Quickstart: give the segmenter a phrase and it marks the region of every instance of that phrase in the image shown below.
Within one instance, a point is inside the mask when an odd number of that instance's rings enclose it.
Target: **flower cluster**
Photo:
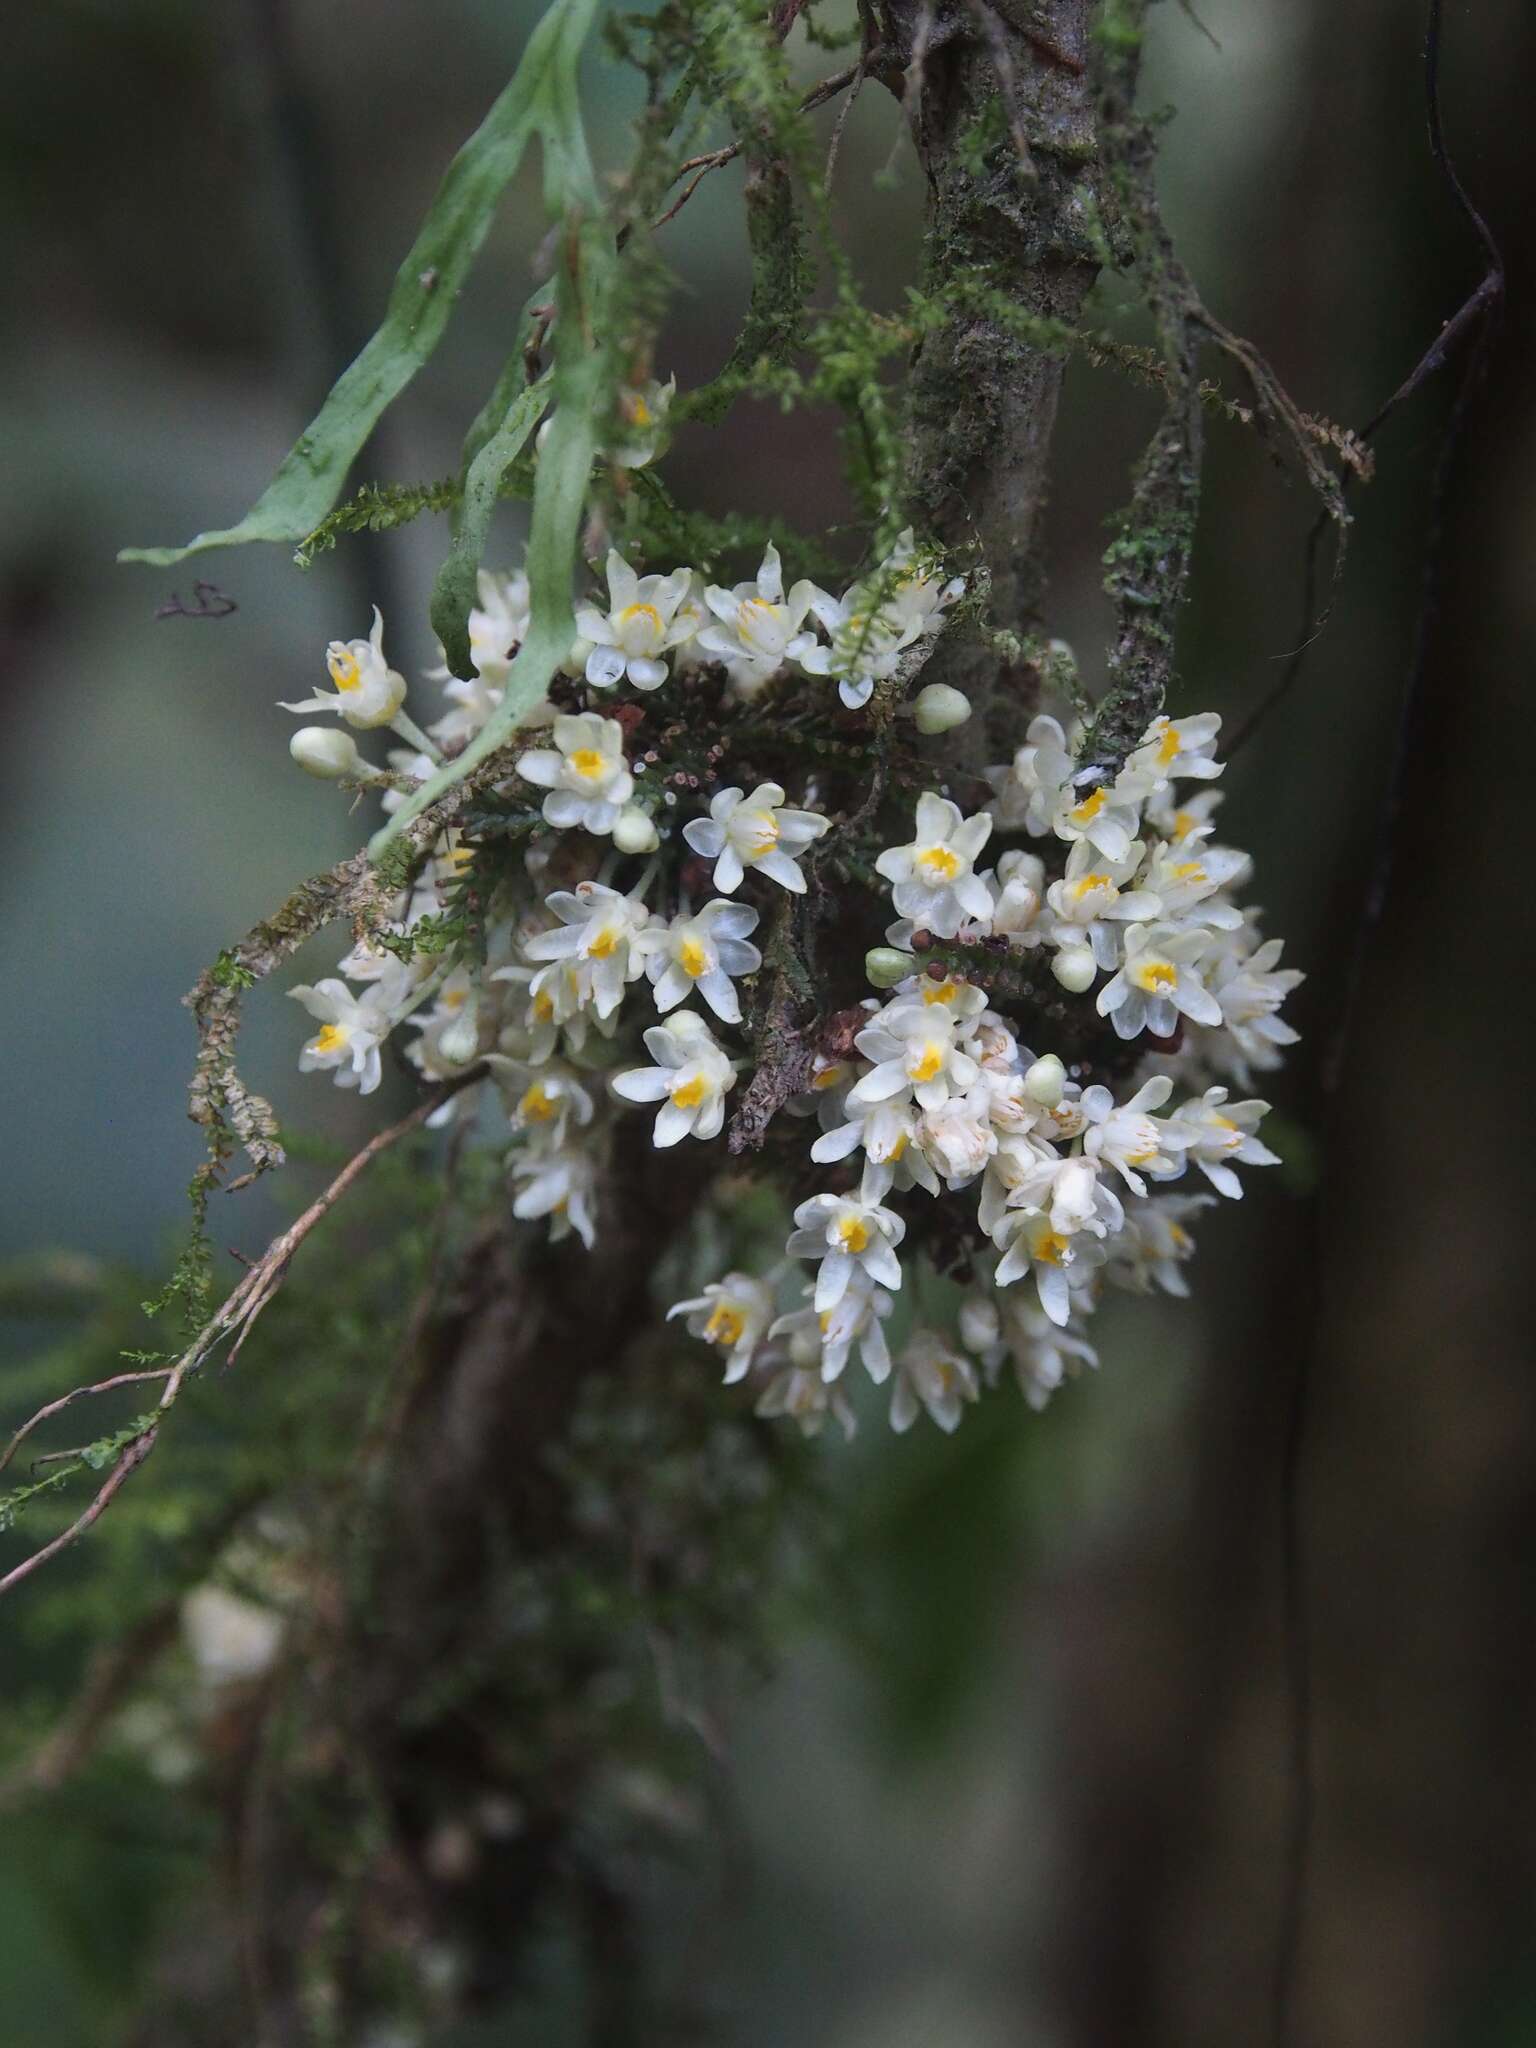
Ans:
[[[1200,1212],[1243,1191],[1238,1169],[1275,1161],[1257,1132],[1268,1105],[1246,1093],[1296,1036],[1278,1012],[1299,978],[1236,895],[1250,876],[1247,856],[1216,841],[1217,717],[1157,718],[1116,773],[1085,759],[1083,734],[1042,712],[1011,760],[989,771],[990,803],[967,812],[944,791],[923,743],[969,712],[959,692],[939,684],[897,703],[963,587],[910,534],[839,597],[784,575],[771,544],[751,580],[723,586],[687,566],[643,574],[616,547],[605,555],[606,593],[573,608],[570,655],[465,823],[444,830],[386,921],[353,947],[334,976],[292,991],[318,1024],[299,1061],[365,1093],[379,1086],[390,1035],[409,1031],[405,1057],[430,1082],[476,1079],[437,1113],[458,1116],[470,1102],[506,1146],[511,1213],[591,1247],[604,1227],[609,1155],[639,1104],[657,1149],[718,1142],[754,1074],[795,1056],[758,1169],[793,1219],[785,1241],[753,1242],[671,1310],[766,1414],[853,1427],[846,1369],[856,1357],[902,1431],[924,1413],[947,1431],[1008,1367],[1033,1406],[1096,1357],[1086,1329],[1106,1286],[1181,1294]],[[437,672],[446,707],[422,730],[406,715],[406,680],[385,660],[382,625],[326,654],[334,687],[286,708],[335,713],[357,732],[388,726],[402,743],[377,767],[335,726],[303,728],[291,750],[310,773],[378,790],[389,811],[485,727],[530,624],[530,586],[522,573],[482,574],[469,632],[473,677]],[[845,736],[877,717],[887,772],[871,787],[868,745]],[[632,468],[671,387],[639,398]]]

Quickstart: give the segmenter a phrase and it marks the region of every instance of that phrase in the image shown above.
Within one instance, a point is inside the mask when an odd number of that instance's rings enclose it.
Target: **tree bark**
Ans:
[[[1039,623],[1045,580],[1042,525],[1048,499],[1049,457],[1064,369],[1062,355],[1029,336],[1029,322],[1075,322],[1099,269],[1100,253],[1089,231],[1097,166],[1097,98],[1089,59],[1090,0],[1058,0],[1033,8],[891,0],[879,10],[882,81],[903,100],[929,188],[923,290],[947,312],[916,348],[910,375],[907,507],[919,531],[984,573],[986,611],[997,628],[1024,637]],[[957,737],[957,751],[970,767],[996,758],[1036,694],[1033,674],[1013,672],[981,635],[957,631],[944,637],[926,674],[963,690],[973,702],[973,718]]]

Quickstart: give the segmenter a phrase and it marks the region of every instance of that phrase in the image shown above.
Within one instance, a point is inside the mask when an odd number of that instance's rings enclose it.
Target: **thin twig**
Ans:
[[[653,233],[673,220],[692,196],[705,176],[733,161],[748,145],[740,139],[717,150],[685,160],[674,174],[673,181],[690,173],[694,174],[683,192],[651,225]],[[866,55],[839,73],[822,81],[803,98],[799,105],[800,113],[811,112],[861,77],[871,59]]]
[[[486,1067],[479,1065],[432,1091],[405,1117],[372,1137],[293,1224],[276,1237],[173,1366],[167,1369],[156,1419],[124,1447],[116,1465],[87,1509],[67,1529],[0,1579],[0,1596],[12,1589],[87,1531],[154,1447],[163,1418],[179,1397],[187,1379],[201,1367],[226,1335],[236,1332],[232,1361],[253,1324],[284,1283],[293,1254],[377,1156],[426,1122],[447,1101],[485,1078]],[[17,1432],[17,1442],[43,1419],[42,1412]]]
[[[16,1431],[0,1458],[0,1473],[10,1464],[19,1446],[35,1429],[78,1399],[109,1392],[124,1386],[167,1378],[173,1369],[168,1366],[116,1375],[90,1385],[78,1387],[42,1407]]]

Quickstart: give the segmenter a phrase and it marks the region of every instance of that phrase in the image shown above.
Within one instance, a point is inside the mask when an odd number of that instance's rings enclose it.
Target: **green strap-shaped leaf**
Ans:
[[[202,533],[183,547],[125,548],[117,559],[165,567],[204,550],[256,541],[296,543],[312,532],[333,508],[354,460],[382,414],[431,355],[447,326],[455,301],[489,230],[498,203],[535,133],[544,141],[546,190],[560,190],[566,203],[596,199],[576,105],[577,62],[595,11],[596,0],[554,0],[531,37],[518,70],[482,124],[453,160],[414,245],[399,269],[382,325],[339,380],[254,507],[236,527]]]
[[[612,299],[619,265],[611,227],[590,219],[567,226],[557,271],[552,390],[555,407],[538,461],[527,555],[531,616],[529,631],[509,671],[501,702],[468,747],[415,791],[374,838],[370,849],[375,858],[417,814],[503,745],[529,710],[541,701],[573,642],[572,578],[600,419],[604,419],[616,372]]]

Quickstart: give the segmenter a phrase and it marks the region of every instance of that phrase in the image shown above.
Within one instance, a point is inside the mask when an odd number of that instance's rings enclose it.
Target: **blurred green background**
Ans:
[[[1336,1127],[1319,1135],[1308,1061],[1274,1082],[1288,1166],[1204,1229],[1195,1302],[1105,1314],[1101,1373],[1040,1416],[994,1401],[956,1437],[829,1446],[849,1609],[791,1641],[776,1679],[727,1713],[731,1885],[701,1931],[741,2048],[969,2048],[1239,2044],[1267,2040],[1289,1777],[1279,1601],[1280,1472],[1291,1379],[1321,1305],[1300,1495],[1317,1685],[1317,1827],[1299,1988],[1311,2044],[1536,2044],[1535,1408],[1524,1156],[1526,728],[1536,621],[1536,424],[1525,294],[1536,185],[1529,135],[1536,24],[1517,0],[1447,8],[1446,117],[1462,170],[1510,257],[1512,313],[1452,486],[1445,587],[1407,779],[1393,897],[1369,959]],[[181,1116],[193,1034],[176,998],[220,947],[358,837],[333,796],[291,769],[279,699],[308,691],[327,638],[361,632],[378,597],[402,667],[432,661],[424,601],[442,534],[429,523],[297,573],[281,550],[204,558],[171,575],[113,566],[119,544],[176,540],[240,513],[369,325],[440,169],[509,73],[538,7],[520,0],[54,0],[11,21],[1,83],[0,679],[8,715],[0,886],[12,963],[2,991],[8,1094],[0,1230],[8,1254],[64,1245],[155,1272],[174,1236],[198,1141]],[[1166,214],[1211,306],[1261,345],[1302,404],[1348,423],[1372,413],[1478,278],[1478,253],[1432,168],[1424,132],[1417,7],[1402,0],[1198,0],[1211,39],[1177,6],[1158,8],[1145,99],[1177,108],[1162,155]],[[1314,1048],[1337,1013],[1374,845],[1413,627],[1429,487],[1449,394],[1435,386],[1385,430],[1336,609],[1300,687],[1228,776],[1230,832],[1255,850],[1271,927],[1312,977],[1296,1007]],[[122,2038],[111,1987],[156,1884],[195,1846],[154,1826],[105,1845],[66,1812],[0,1827],[0,2035],[10,2048],[74,2048]],[[1215,422],[1180,702],[1242,716],[1298,638],[1307,501],[1248,434]],[[1098,559],[1152,400],[1074,364],[1059,440],[1051,618],[1096,680],[1110,621]],[[520,185],[440,356],[385,425],[364,476],[440,476],[498,363],[534,250]],[[680,435],[666,472],[680,498],[830,526],[847,515],[824,422],[742,408],[722,455],[697,429]],[[659,365],[688,386],[720,363],[746,294],[737,165],[710,180],[663,240],[680,285]],[[878,298],[913,275],[924,195],[889,102],[870,87],[850,119],[836,178],[839,221]],[[345,1138],[357,1106],[298,1077],[288,1006],[265,998],[250,1011],[246,1072],[293,1124]],[[35,1588],[0,1619],[0,1681],[48,1651]],[[588,102],[599,155],[618,160],[631,89],[594,61]],[[154,616],[201,571],[239,603],[222,621]],[[275,1213],[260,1192],[215,1237],[258,1246]]]

